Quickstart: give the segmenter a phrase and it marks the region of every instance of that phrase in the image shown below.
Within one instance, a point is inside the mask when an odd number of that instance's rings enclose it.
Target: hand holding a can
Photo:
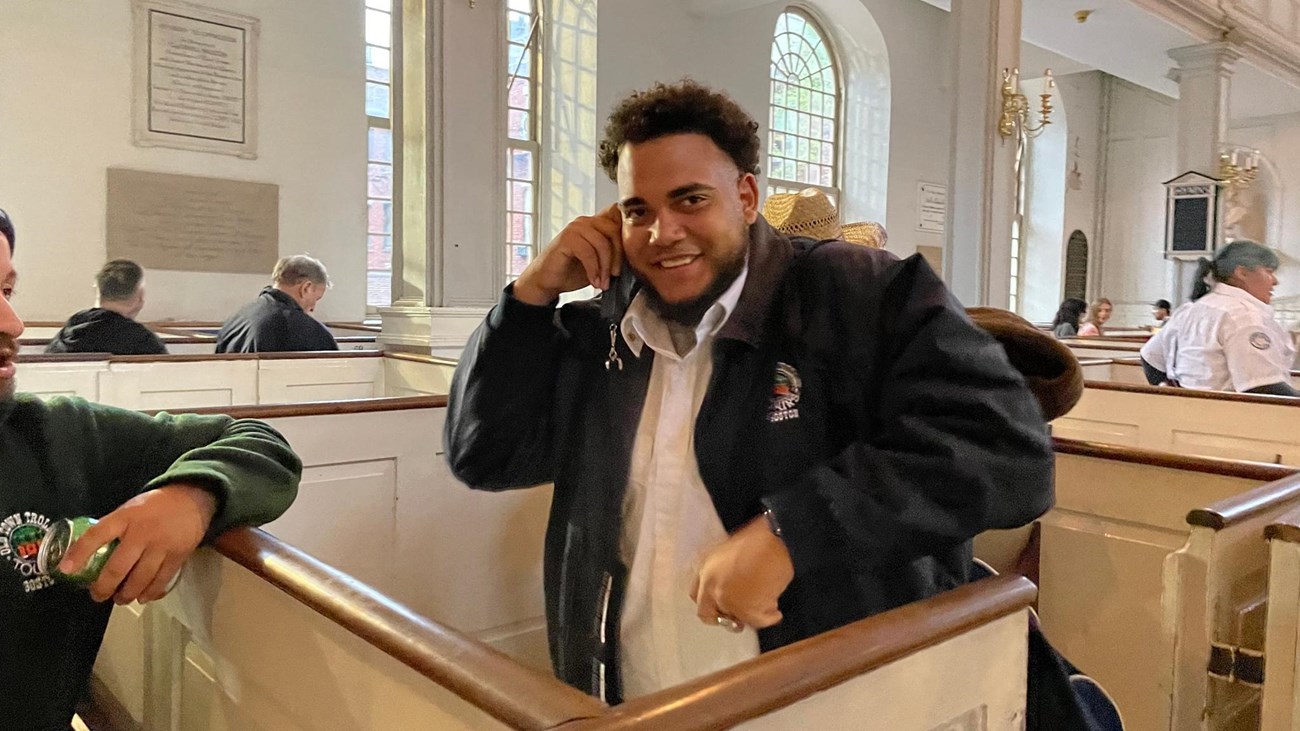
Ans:
[[[72,574],[82,569],[100,548],[115,540],[120,541],[89,588],[93,600],[102,602],[112,597],[116,604],[153,601],[164,596],[170,582],[203,539],[217,507],[216,498],[201,486],[177,483],[148,491],[133,498],[89,527],[69,548],[57,567],[61,573]]]

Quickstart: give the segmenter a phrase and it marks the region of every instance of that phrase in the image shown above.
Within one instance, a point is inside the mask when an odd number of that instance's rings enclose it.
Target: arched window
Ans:
[[[840,196],[839,154],[841,95],[835,57],[826,36],[809,15],[790,7],[778,17],[771,51],[769,133],[767,167],[768,193],[795,192],[807,187],[820,187],[835,200]]]
[[[541,29],[539,4],[537,0],[509,0],[505,3],[506,21],[506,193],[506,282],[512,281],[524,270],[535,254],[538,235],[538,175],[541,146],[540,133],[539,94]]]

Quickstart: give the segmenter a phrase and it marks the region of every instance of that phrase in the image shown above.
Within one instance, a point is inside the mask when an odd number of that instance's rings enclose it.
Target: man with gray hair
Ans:
[[[124,259],[118,259],[107,262],[95,277],[98,294],[98,306],[74,313],[46,347],[46,353],[108,353],[118,355],[143,355],[166,354],[166,348],[156,334],[135,320],[145,303],[144,270],[136,262]]]
[[[310,314],[331,285],[326,269],[319,260],[303,253],[279,259],[272,273],[273,284],[263,289],[257,298],[229,318],[223,325],[218,336],[216,352],[269,352],[338,350],[337,342],[327,328]]]

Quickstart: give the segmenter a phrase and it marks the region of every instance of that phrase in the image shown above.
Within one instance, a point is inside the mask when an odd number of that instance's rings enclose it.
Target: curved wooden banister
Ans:
[[[399,360],[403,360],[416,362],[450,366],[454,367],[459,363],[456,359],[421,353],[413,353],[398,351],[384,351],[384,357]]]
[[[1280,503],[1300,499],[1300,477],[1290,476],[1217,502],[1205,507],[1192,510],[1187,514],[1187,522],[1192,525],[1220,530],[1274,508]]]
[[[189,408],[145,410],[145,414],[154,415],[164,412],[171,414],[223,414],[239,419],[263,419],[395,411],[432,408],[446,408],[448,401],[447,395],[426,395],[422,396],[387,397],[279,404],[271,404],[236,406],[218,406]]]
[[[1260,394],[1253,394],[1185,388],[1176,388],[1104,381],[1086,380],[1084,385],[1088,389],[1150,394],[1197,399],[1264,404],[1278,406],[1300,407],[1300,398]]]
[[[1058,453],[1089,457],[1246,479],[1270,482],[1285,479],[1300,472],[1300,468],[1267,463],[1179,454],[1126,446],[1053,437],[1054,450]]]
[[[519,665],[503,653],[422,616],[363,583],[257,529],[240,528],[226,532],[213,545],[223,555],[262,578],[306,606],[512,728],[533,731],[543,731],[580,719],[596,717],[605,712],[607,706],[550,676]]]
[[[1141,343],[1126,341],[1112,341],[1107,338],[1071,338],[1061,340],[1069,348],[1108,350],[1138,353],[1142,347]]]
[[[1080,366],[1103,365],[1108,365],[1114,363],[1113,359],[1097,357],[1086,357],[1082,358],[1075,358]]]
[[[1032,583],[1020,576],[998,576],[976,582],[854,623],[768,653],[735,666],[614,707],[603,717],[575,723],[568,727],[571,731],[700,731],[728,728],[790,705],[829,688],[1029,606],[1038,592]]]
[[[1277,540],[1294,543],[1300,543],[1300,508],[1291,511],[1265,528],[1265,537],[1269,540]]]

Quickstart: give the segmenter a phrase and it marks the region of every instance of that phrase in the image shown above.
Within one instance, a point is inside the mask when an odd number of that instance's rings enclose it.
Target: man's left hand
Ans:
[[[153,601],[164,596],[170,582],[203,539],[217,507],[216,499],[210,491],[196,485],[176,483],[142,493],[102,518],[73,543],[58,567],[62,573],[76,573],[100,547],[114,539],[121,539],[97,579],[89,588],[92,599],[101,602],[111,597],[118,604]]]
[[[778,624],[782,618],[777,601],[794,577],[793,563],[784,542],[770,530],[763,516],[759,516],[735,532],[723,543],[703,555],[690,595],[697,605],[697,615],[706,624],[715,624],[718,617],[725,617],[756,628],[764,628]]]

